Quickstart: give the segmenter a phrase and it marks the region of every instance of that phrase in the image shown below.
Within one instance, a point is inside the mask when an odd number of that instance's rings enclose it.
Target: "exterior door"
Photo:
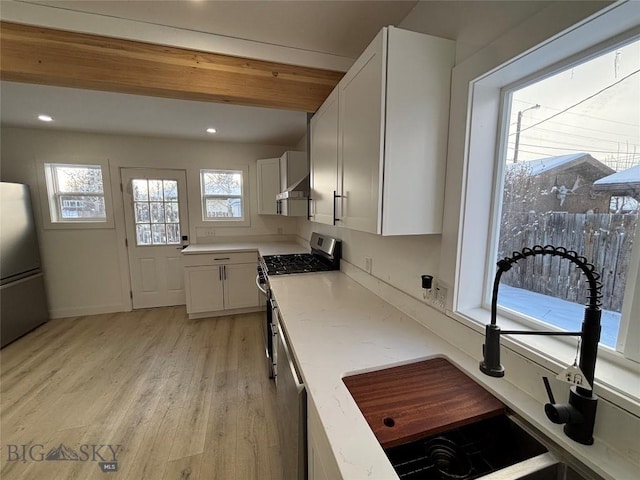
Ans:
[[[184,171],[176,170],[138,169],[121,168],[130,275],[132,290],[132,303],[134,309],[178,305],[185,304],[185,296],[182,250],[182,237],[188,235],[188,223],[186,191],[186,175]]]

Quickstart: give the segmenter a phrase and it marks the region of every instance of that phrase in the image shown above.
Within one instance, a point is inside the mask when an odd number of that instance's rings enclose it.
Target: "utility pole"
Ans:
[[[529,110],[538,109],[541,105],[537,104],[533,106],[525,109],[518,112],[517,118],[517,122],[515,142],[514,152],[513,163],[517,163],[518,159],[519,144],[520,140],[521,125],[523,113]]]

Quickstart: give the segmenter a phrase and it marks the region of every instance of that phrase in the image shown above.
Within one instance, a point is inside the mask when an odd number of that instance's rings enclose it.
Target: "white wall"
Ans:
[[[144,137],[89,134],[40,129],[1,128],[1,162],[0,177],[2,181],[25,183],[31,186],[50,307],[52,317],[57,317],[130,310],[128,261],[124,240],[124,210],[119,184],[121,167],[149,167],[183,169],[187,171],[189,196],[199,198],[198,169],[203,168],[249,166],[249,197],[251,224],[247,227],[216,227],[214,237],[205,237],[207,230],[199,227],[201,213],[198,205],[189,204],[190,234],[193,243],[208,243],[220,240],[235,240],[239,238],[296,234],[296,219],[257,215],[256,184],[256,159],[280,156],[289,146],[252,145]],[[66,156],[79,161],[83,159],[109,159],[111,177],[115,227],[108,229],[82,229],[64,230],[43,228],[42,209],[39,200],[39,190],[47,187],[40,185],[36,171],[41,163],[53,158],[57,161]]]

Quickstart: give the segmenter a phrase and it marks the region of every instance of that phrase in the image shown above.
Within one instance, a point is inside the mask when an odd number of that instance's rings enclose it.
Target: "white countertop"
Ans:
[[[194,254],[204,254],[228,252],[228,253],[241,252],[257,251],[262,255],[272,255],[302,253],[308,253],[310,250],[297,243],[290,241],[283,241],[281,242],[255,242],[237,243],[197,244],[191,245],[182,250],[182,253],[187,255]]]
[[[310,397],[316,407],[342,477],[346,480],[375,479],[394,479],[398,478],[368,425],[341,379],[349,374],[440,356],[445,357],[495,393],[508,404],[517,405],[518,409],[531,411],[530,417],[545,428],[558,428],[546,420],[540,403],[508,382],[483,376],[478,371],[478,360],[441,339],[429,330],[341,272],[285,276],[270,276],[270,283],[281,314],[293,354],[299,365]],[[588,459],[591,467],[600,463],[615,478],[634,478],[631,470],[610,458],[605,445],[586,447],[568,445],[582,452],[582,461]]]

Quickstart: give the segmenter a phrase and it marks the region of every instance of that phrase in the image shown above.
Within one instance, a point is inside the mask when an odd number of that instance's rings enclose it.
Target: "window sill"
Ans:
[[[76,230],[99,229],[113,229],[115,228],[113,219],[109,219],[100,222],[96,221],[59,222],[52,222],[45,219],[43,223],[44,229],[49,230]]]
[[[635,415],[640,417],[640,383],[638,379],[639,365],[632,361],[624,358],[619,354],[608,349],[599,348],[596,368],[595,393],[600,397]],[[567,337],[503,335],[501,339],[502,349],[508,349],[547,369],[556,374],[568,366],[573,364],[576,354],[576,341],[567,341]],[[477,307],[458,312],[446,311],[447,316],[484,335],[484,325],[490,323],[490,314],[489,310]],[[527,325],[512,319],[498,315],[497,323],[502,329],[525,330],[532,330]],[[553,357],[547,352],[556,352]]]

